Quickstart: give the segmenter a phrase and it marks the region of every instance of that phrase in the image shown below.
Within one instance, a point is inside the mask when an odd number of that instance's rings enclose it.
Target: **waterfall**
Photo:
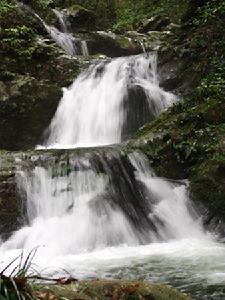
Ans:
[[[23,3],[18,2],[18,6],[24,8],[30,13],[38,20],[39,20],[48,33],[51,37],[66,53],[71,56],[80,55],[85,56],[89,55],[86,41],[83,41],[78,38],[74,37],[72,33],[69,32],[66,22],[64,21],[64,17],[62,13],[54,8],[53,10],[54,13],[58,19],[60,26],[61,31],[59,30],[54,26],[49,25],[35,12],[27,5]]]
[[[140,55],[101,60],[93,64],[76,78],[71,86],[63,89],[63,96],[49,127],[46,131],[44,145],[37,148],[58,148],[63,150],[42,151],[24,155],[16,154],[16,189],[20,198],[24,204],[23,226],[17,230],[6,240],[0,240],[0,270],[11,275],[16,272],[18,264],[15,258],[20,256],[20,267],[33,250],[38,249],[29,270],[47,277],[65,277],[69,274],[75,278],[140,279],[169,284],[194,295],[196,299],[214,299],[206,296],[214,296],[213,285],[224,286],[225,274],[225,248],[223,244],[216,242],[214,236],[204,230],[201,218],[189,197],[189,188],[187,179],[176,181],[156,176],[146,156],[139,151],[133,151],[118,144],[130,138],[139,127],[155,118],[158,114],[172,105],[178,100],[176,96],[163,90],[159,85],[157,73],[157,53],[145,53]],[[88,50],[85,42],[75,38],[70,32],[69,27],[61,11],[53,10],[59,21],[60,29],[48,25],[34,12],[29,9],[43,25],[54,40],[70,55],[88,55]],[[70,149],[81,147],[104,146],[87,149]],[[204,290],[201,298],[199,290]],[[143,52],[146,46],[142,43]]]
[[[32,158],[33,163],[17,172],[17,183],[20,194],[26,202],[26,215],[27,223],[20,229],[13,233],[9,240],[0,243],[0,271],[9,265],[6,272],[10,273],[17,269],[18,261],[11,262],[23,252],[23,261],[33,249],[38,249],[31,266],[31,272],[35,271],[45,277],[62,277],[70,275],[76,278],[139,279],[145,279],[154,282],[167,282],[187,292],[195,290],[198,297],[199,286],[203,290],[205,282],[216,284],[224,283],[224,270],[220,262],[225,260],[225,253],[224,246],[215,242],[204,232],[200,218],[188,197],[188,183],[184,181],[174,182],[170,180],[156,176],[150,166],[147,158],[140,152],[133,152],[128,155],[116,148],[105,148],[79,152],[64,151],[57,154],[57,159],[50,157],[48,161],[42,155],[38,158]],[[203,291],[203,299],[208,292]]]
[[[77,55],[77,53],[75,45],[76,45],[76,40],[71,33],[65,33],[60,31],[56,28],[54,26],[50,26],[46,24],[45,23],[45,27],[47,31],[51,37],[60,47],[66,51],[66,53],[72,56]]]
[[[131,153],[128,159],[117,151],[106,151],[106,153],[97,153],[92,156],[79,156],[72,159],[66,167],[59,164],[47,167],[37,166],[32,170],[18,172],[18,186],[21,190],[21,194],[25,193],[27,201],[27,209],[28,225],[19,230],[2,246],[4,250],[9,249],[23,249],[30,250],[40,246],[40,252],[47,257],[61,255],[74,255],[114,246],[118,247],[123,245],[134,246],[152,243],[192,237],[203,238],[204,234],[200,220],[191,205],[187,206],[187,189],[185,183],[172,183],[165,179],[156,177],[148,164],[147,158],[141,153]]]
[[[133,122],[136,130],[142,125],[153,117],[157,115],[164,109],[171,105],[177,100],[175,96],[162,90],[157,79],[157,57],[155,53],[135,56],[118,58],[107,61],[102,61],[89,67],[89,69],[80,74],[75,80],[71,87],[64,89],[64,94],[49,128],[49,137],[45,144],[49,148],[68,148],[92,146],[120,143],[124,134],[125,136]],[[145,119],[143,111],[144,107],[147,112]]]
[[[146,49],[144,41],[141,40],[140,43],[140,45],[142,49],[143,53],[146,53]]]
[[[56,9],[54,9],[52,10],[58,19],[61,27],[61,31],[66,33],[67,31],[68,33],[68,30],[66,22],[64,16],[61,12]]]
[[[157,229],[157,233],[161,240],[178,239],[189,237],[198,237],[203,238],[204,236],[201,220],[189,201],[187,190],[188,184],[187,182],[181,182],[176,184],[165,179],[157,177],[151,169],[147,158],[142,154],[137,152],[130,155],[130,159],[136,170],[136,179],[143,183],[146,186],[149,199],[155,199],[150,201],[152,206],[151,212],[148,216]]]
[[[75,38],[72,33],[69,32],[69,30],[64,14],[56,9],[52,9],[54,13],[58,19],[61,29],[61,32],[54,27],[45,25],[46,30],[48,31],[52,38],[54,40],[65,50],[66,50],[68,54],[72,55],[80,55],[87,56],[89,55],[86,41],[80,40],[79,38]]]

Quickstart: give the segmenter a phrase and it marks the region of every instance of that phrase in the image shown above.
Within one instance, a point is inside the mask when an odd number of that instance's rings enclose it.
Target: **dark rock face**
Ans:
[[[16,197],[16,191],[15,176],[14,174],[12,175],[1,179],[0,184],[0,235],[3,240],[7,238],[12,232],[18,228],[21,223],[20,222],[20,214],[21,206],[17,198]]]
[[[76,32],[85,30],[89,30],[93,31],[96,27],[96,15],[90,10],[88,10],[80,6],[76,5],[75,5],[63,10],[63,14],[64,14],[66,19],[70,25],[70,28],[72,32]]]
[[[163,54],[162,56],[162,60],[159,65],[159,77],[160,85],[164,90],[168,91],[175,92],[175,94],[178,94],[182,88],[182,87],[184,83],[180,75],[179,69],[181,65],[181,61],[175,60],[173,60],[163,61]]]
[[[0,116],[1,120],[0,123],[5,126],[2,127],[0,132],[1,148],[13,150],[32,147],[37,142],[41,135],[43,130],[48,124],[57,106],[58,100],[60,97],[60,91],[44,81],[40,82],[35,81],[33,78],[27,77],[18,77],[18,79],[10,83],[10,86],[6,85],[5,86],[8,92],[5,96],[5,101],[1,100],[0,105],[1,109]],[[44,100],[48,99],[48,101]]]
[[[124,111],[126,112],[126,116],[123,128],[122,135],[122,140],[126,140],[129,138],[131,138],[134,133],[135,132],[142,126],[146,123],[151,121],[154,119],[154,115],[153,111],[151,111],[145,91],[140,87],[136,86],[138,87],[129,88],[128,90],[128,94],[124,102]]]
[[[19,196],[17,192],[16,182],[15,175],[15,167],[16,163],[14,155],[12,153],[0,151],[0,236],[3,240],[9,237],[10,234],[20,226],[23,222],[22,204]]]

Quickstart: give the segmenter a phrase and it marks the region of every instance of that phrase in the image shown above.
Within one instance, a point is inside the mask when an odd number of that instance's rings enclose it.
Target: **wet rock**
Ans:
[[[115,34],[110,32],[99,31],[97,32],[89,33],[86,38],[87,44],[89,51],[90,54],[94,55],[100,53],[106,55],[110,57],[117,57],[131,55],[140,54],[138,53],[144,52],[143,51],[140,44],[128,36],[118,35]]]
[[[88,49],[90,54],[93,55],[101,53],[110,57],[115,57],[133,55],[139,54],[144,52],[157,51],[164,51],[170,46],[169,40],[173,34],[169,31],[163,32],[153,31],[146,34],[142,34],[135,31],[129,31],[124,34],[117,34],[110,32],[99,31],[95,32],[90,32],[80,36],[87,42]]]
[[[0,181],[0,235],[3,240],[7,238],[10,234],[12,232],[18,228],[19,224],[19,219],[18,219],[20,212],[19,214],[20,207],[16,199],[16,187],[14,175],[10,175],[9,177],[6,176],[3,181]]]
[[[128,89],[128,94],[124,102],[124,105],[126,113],[126,119],[124,123],[122,134],[122,140],[126,140],[131,137],[132,137],[133,133],[135,132],[142,126],[146,123],[151,121],[155,118],[153,113],[151,109],[150,108],[147,97],[143,89],[137,86]]]
[[[160,65],[159,66],[159,77],[160,85],[164,90],[168,91],[172,91],[176,93],[177,95],[179,92],[179,90],[183,84],[182,79],[179,75],[180,62],[176,60],[171,60],[169,61],[160,63],[162,64]]]
[[[38,285],[36,291],[37,295],[50,295],[54,298],[61,298],[66,296],[67,299],[74,299],[76,298],[88,300],[97,299],[95,300],[114,299],[123,300],[128,299],[139,300],[137,299],[166,300],[172,299],[175,300],[190,300],[192,299],[188,296],[179,292],[172,288],[165,285],[159,284],[155,284],[147,283],[140,281],[117,281],[95,280],[91,281],[80,281],[67,285],[54,285],[44,286]],[[37,297],[41,299],[43,298]]]
[[[168,17],[158,16],[154,16],[156,17],[151,17],[151,18],[144,21],[140,26],[137,31],[141,33],[146,33],[149,31],[160,31],[165,30],[165,29],[171,22],[169,18]]]

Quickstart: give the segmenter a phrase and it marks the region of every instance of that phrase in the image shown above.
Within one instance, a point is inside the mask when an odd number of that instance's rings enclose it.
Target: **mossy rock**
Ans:
[[[97,32],[88,33],[85,38],[87,42],[88,50],[89,48],[89,53],[93,55],[98,54],[103,54],[110,57],[116,57],[132,55],[138,54],[143,52],[143,51],[139,42],[137,42],[133,39],[128,36],[124,35],[117,35],[111,32],[108,32],[101,31]]]
[[[70,300],[74,299],[93,300],[107,300],[111,299],[118,300],[141,300],[139,299],[148,300],[167,300],[171,299],[176,300],[190,300],[191,298],[186,295],[182,294],[174,289],[164,285],[151,284],[143,282],[138,281],[134,282],[118,281],[106,281],[99,280],[95,281],[82,281],[66,285],[38,286],[34,296],[37,295],[39,299],[45,299],[46,295],[51,296],[57,299],[66,299]]]

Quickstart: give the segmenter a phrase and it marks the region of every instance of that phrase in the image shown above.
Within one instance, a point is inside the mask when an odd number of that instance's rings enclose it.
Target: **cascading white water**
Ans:
[[[70,55],[72,56],[77,55],[77,50],[76,52],[75,44],[76,40],[71,33],[65,33],[60,31],[56,28],[54,26],[50,26],[46,24],[45,23],[45,27],[47,31],[53,40],[63,49]]]
[[[108,245],[119,245],[125,243],[137,245],[138,240],[132,227],[129,223],[124,214],[116,205],[113,208],[104,198],[104,193],[108,179],[106,175],[97,174],[91,170],[72,172],[69,176],[53,177],[51,171],[40,167],[36,167],[30,178],[25,174],[21,174],[22,188],[26,190],[28,203],[28,216],[31,227],[26,227],[16,233],[9,243],[10,247],[32,249],[37,246],[45,246],[48,254],[54,255],[58,254],[74,254],[86,251],[90,251],[97,248],[102,248]]]
[[[199,286],[202,291],[202,300],[209,293],[203,289],[205,281],[211,284],[221,284],[225,277],[225,270],[221,261],[225,261],[225,250],[224,246],[216,242],[203,231],[201,221],[188,199],[187,186],[184,182],[171,183],[171,181],[156,177],[150,168],[146,157],[139,153],[133,153],[129,155],[129,160],[120,159],[120,155],[114,155],[107,151],[105,158],[101,153],[92,160],[86,156],[69,159],[69,172],[65,169],[65,165],[55,163],[45,167],[37,166],[32,170],[18,172],[18,184],[21,194],[25,194],[27,201],[27,212],[29,224],[16,232],[5,242],[0,243],[0,271],[23,252],[24,261],[32,249],[38,248],[31,267],[44,276],[72,276],[80,278],[116,278],[133,279],[142,278],[153,281],[170,283],[184,291],[190,292],[193,286],[194,294],[199,295]],[[7,267],[7,272],[11,273],[18,261]],[[138,197],[131,201],[133,193],[139,189]],[[99,159],[100,165],[92,165]],[[143,221],[146,217],[150,222]]]
[[[54,41],[59,44],[59,46],[63,48],[68,54],[73,56],[76,55],[80,55],[87,56],[89,55],[86,41],[84,41],[74,37],[72,33],[69,32],[67,25],[64,19],[64,15],[59,11],[57,9],[53,9],[54,14],[55,14],[59,21],[61,29],[61,31],[52,26],[48,26],[45,22],[44,25],[45,27],[48,32]]]
[[[26,4],[18,2],[18,5],[27,10],[40,21],[43,26],[51,37],[61,48],[65,50],[67,54],[72,56],[79,55],[87,56],[88,54],[88,50],[86,41],[83,41],[78,38],[75,38],[72,33],[71,33],[67,30],[67,26],[66,23],[63,18],[63,14],[59,11],[55,9],[53,9],[54,14],[55,14],[59,21],[61,29],[61,31],[56,28],[56,27],[48,25],[43,19],[28,6]]]
[[[144,183],[148,190],[149,194],[154,200],[152,211],[148,216],[157,227],[157,233],[161,240],[189,238],[204,238],[205,234],[199,217],[191,206],[188,198],[187,189],[187,183],[183,182],[183,184],[175,184],[162,178],[156,177],[149,167],[149,163],[146,157],[140,153],[136,152],[129,156],[136,170],[136,179]]]
[[[64,16],[61,12],[56,9],[54,9],[52,10],[58,19],[61,27],[62,32],[66,32],[64,33],[68,32],[67,27],[67,26]]]
[[[64,94],[53,119],[50,126],[50,135],[45,146],[52,148],[66,148],[103,145],[112,144],[121,142],[123,128],[126,122],[129,123],[129,116],[126,111],[124,103],[128,95],[130,89],[139,87],[144,91],[149,107],[151,114],[156,116],[161,111],[171,105],[177,100],[175,96],[170,93],[163,91],[159,86],[157,78],[157,58],[156,54],[151,54],[128,57],[124,57],[115,59],[108,62],[101,62],[92,66],[78,77],[70,88],[64,90]]]
[[[37,247],[41,247],[40,252],[47,256],[68,255],[74,255],[114,246],[118,247],[122,245],[134,246],[156,242],[193,237],[200,238],[205,237],[201,224],[197,218],[191,215],[186,203],[187,199],[186,186],[171,183],[161,178],[157,178],[148,166],[146,157],[135,152],[130,157],[130,161],[136,170],[135,180],[142,182],[147,190],[147,206],[143,207],[145,211],[151,211],[147,217],[153,222],[145,228],[139,228],[140,224],[133,223],[129,216],[130,212],[122,209],[115,201],[113,195],[117,186],[113,184],[113,180],[107,172],[109,167],[108,162],[104,162],[105,168],[104,173],[97,173],[88,159],[79,158],[76,169],[68,175],[59,167],[51,168],[36,167],[30,173],[22,172],[18,173],[18,183],[21,190],[25,191],[27,202],[27,210],[29,225],[16,232],[7,242],[3,244],[2,249],[24,249],[31,250]],[[138,214],[136,206],[145,204],[134,203],[132,209]],[[130,202],[129,195],[125,195],[125,201]],[[85,165],[85,170],[79,167],[80,163]],[[129,176],[128,170],[125,177]]]

